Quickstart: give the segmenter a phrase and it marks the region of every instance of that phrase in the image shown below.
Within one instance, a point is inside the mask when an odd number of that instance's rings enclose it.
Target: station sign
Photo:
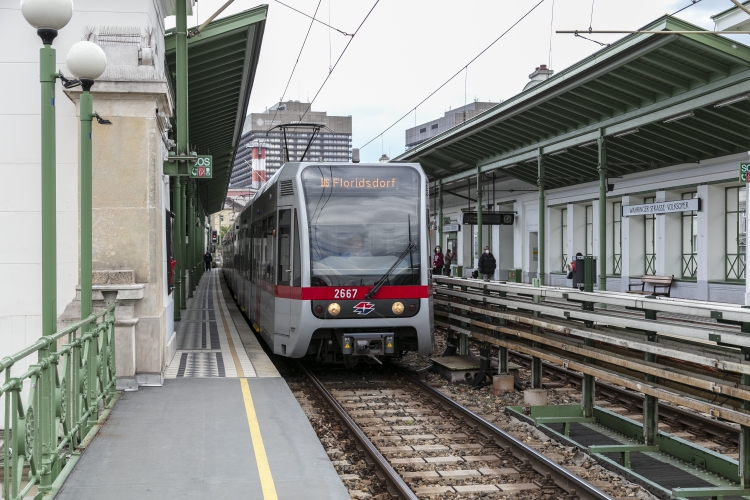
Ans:
[[[513,225],[514,221],[514,213],[492,212],[482,213],[482,225]],[[463,225],[476,225],[478,221],[478,216],[477,212],[465,212],[463,215]]]
[[[739,178],[740,182],[750,182],[750,177],[749,179],[748,175],[750,172],[750,163],[740,163]]]
[[[692,198],[688,199],[666,202],[660,202],[636,205],[622,206],[622,217],[645,215],[672,213],[690,211],[700,211],[700,198]]]
[[[447,224],[443,226],[443,232],[459,232],[461,226],[458,224]]]
[[[190,178],[196,178],[205,179],[212,178],[213,168],[211,155],[199,155],[195,164],[193,164],[190,174]]]

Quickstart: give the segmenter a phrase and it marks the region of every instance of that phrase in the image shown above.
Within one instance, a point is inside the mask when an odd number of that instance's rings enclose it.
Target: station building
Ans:
[[[715,34],[639,34],[625,37],[571,67],[557,73],[486,112],[405,152],[393,161],[420,161],[430,179],[433,243],[456,250],[464,275],[477,266],[479,227],[462,224],[464,212],[499,212],[509,216],[507,225],[482,225],[481,245],[489,244],[499,264],[495,279],[517,278],[527,283],[539,276],[544,284],[570,286],[565,265],[578,253],[598,257],[598,285],[608,290],[625,291],[644,275],[673,275],[672,297],[748,304],[746,289],[747,236],[747,195],[745,182],[739,180],[740,165],[750,160],[750,47]],[[644,30],[673,31],[698,31],[702,29],[668,15],[646,26]]]

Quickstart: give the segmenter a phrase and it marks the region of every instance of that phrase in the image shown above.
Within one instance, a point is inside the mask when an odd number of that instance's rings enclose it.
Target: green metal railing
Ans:
[[[117,397],[115,373],[114,303],[103,310],[52,335],[43,337],[25,349],[0,361],[0,372],[5,372],[5,381],[0,387],[0,395],[4,396],[5,407],[3,440],[3,499],[19,500],[30,494],[35,486],[39,489],[36,498],[53,494],[59,487],[77,462],[81,449],[97,430],[100,410],[111,409]],[[30,365],[27,371],[17,376],[12,376],[11,367],[35,353],[39,356],[37,363]],[[28,394],[24,404],[22,392],[28,380]],[[58,348],[58,338],[68,341]]]

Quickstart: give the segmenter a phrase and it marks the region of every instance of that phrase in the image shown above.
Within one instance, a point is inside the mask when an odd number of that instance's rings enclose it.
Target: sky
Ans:
[[[266,0],[270,4],[258,68],[249,104],[249,112],[260,112],[282,99],[308,101],[314,98],[313,110],[353,116],[353,147],[361,148],[361,161],[377,161],[383,153],[392,158],[404,151],[406,129],[444,115],[445,111],[475,100],[500,102],[520,93],[534,69],[542,63],[559,72],[600,49],[600,45],[569,34],[555,34],[554,30],[635,30],[662,16],[689,7],[675,16],[707,29],[714,29],[710,16],[734,6],[730,0],[403,0],[379,0],[361,27],[356,31],[377,0],[282,0],[288,5],[314,17],[346,33],[357,32],[353,39],[316,22],[306,36],[312,20],[273,0]],[[191,27],[204,21],[224,4],[226,0],[199,0],[187,24]],[[254,0],[235,0],[219,17],[233,14],[257,5]],[[468,63],[539,3],[536,8],[476,60]],[[594,34],[590,37],[606,44],[617,40],[621,35]],[[417,105],[455,74],[454,78],[414,111]],[[750,35],[735,35],[739,41],[750,45]],[[340,55],[340,59],[324,86],[323,84]],[[167,18],[167,28],[174,25],[174,17]]]

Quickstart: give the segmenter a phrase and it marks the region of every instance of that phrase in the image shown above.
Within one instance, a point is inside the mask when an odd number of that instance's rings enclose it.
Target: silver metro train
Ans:
[[[429,355],[433,350],[434,338],[428,226],[428,197],[426,176],[418,164],[300,163],[285,163],[243,209],[222,241],[223,271],[235,298],[254,326],[276,354],[293,358],[314,357],[320,362],[343,363],[349,367],[363,357],[376,361],[414,351]]]

